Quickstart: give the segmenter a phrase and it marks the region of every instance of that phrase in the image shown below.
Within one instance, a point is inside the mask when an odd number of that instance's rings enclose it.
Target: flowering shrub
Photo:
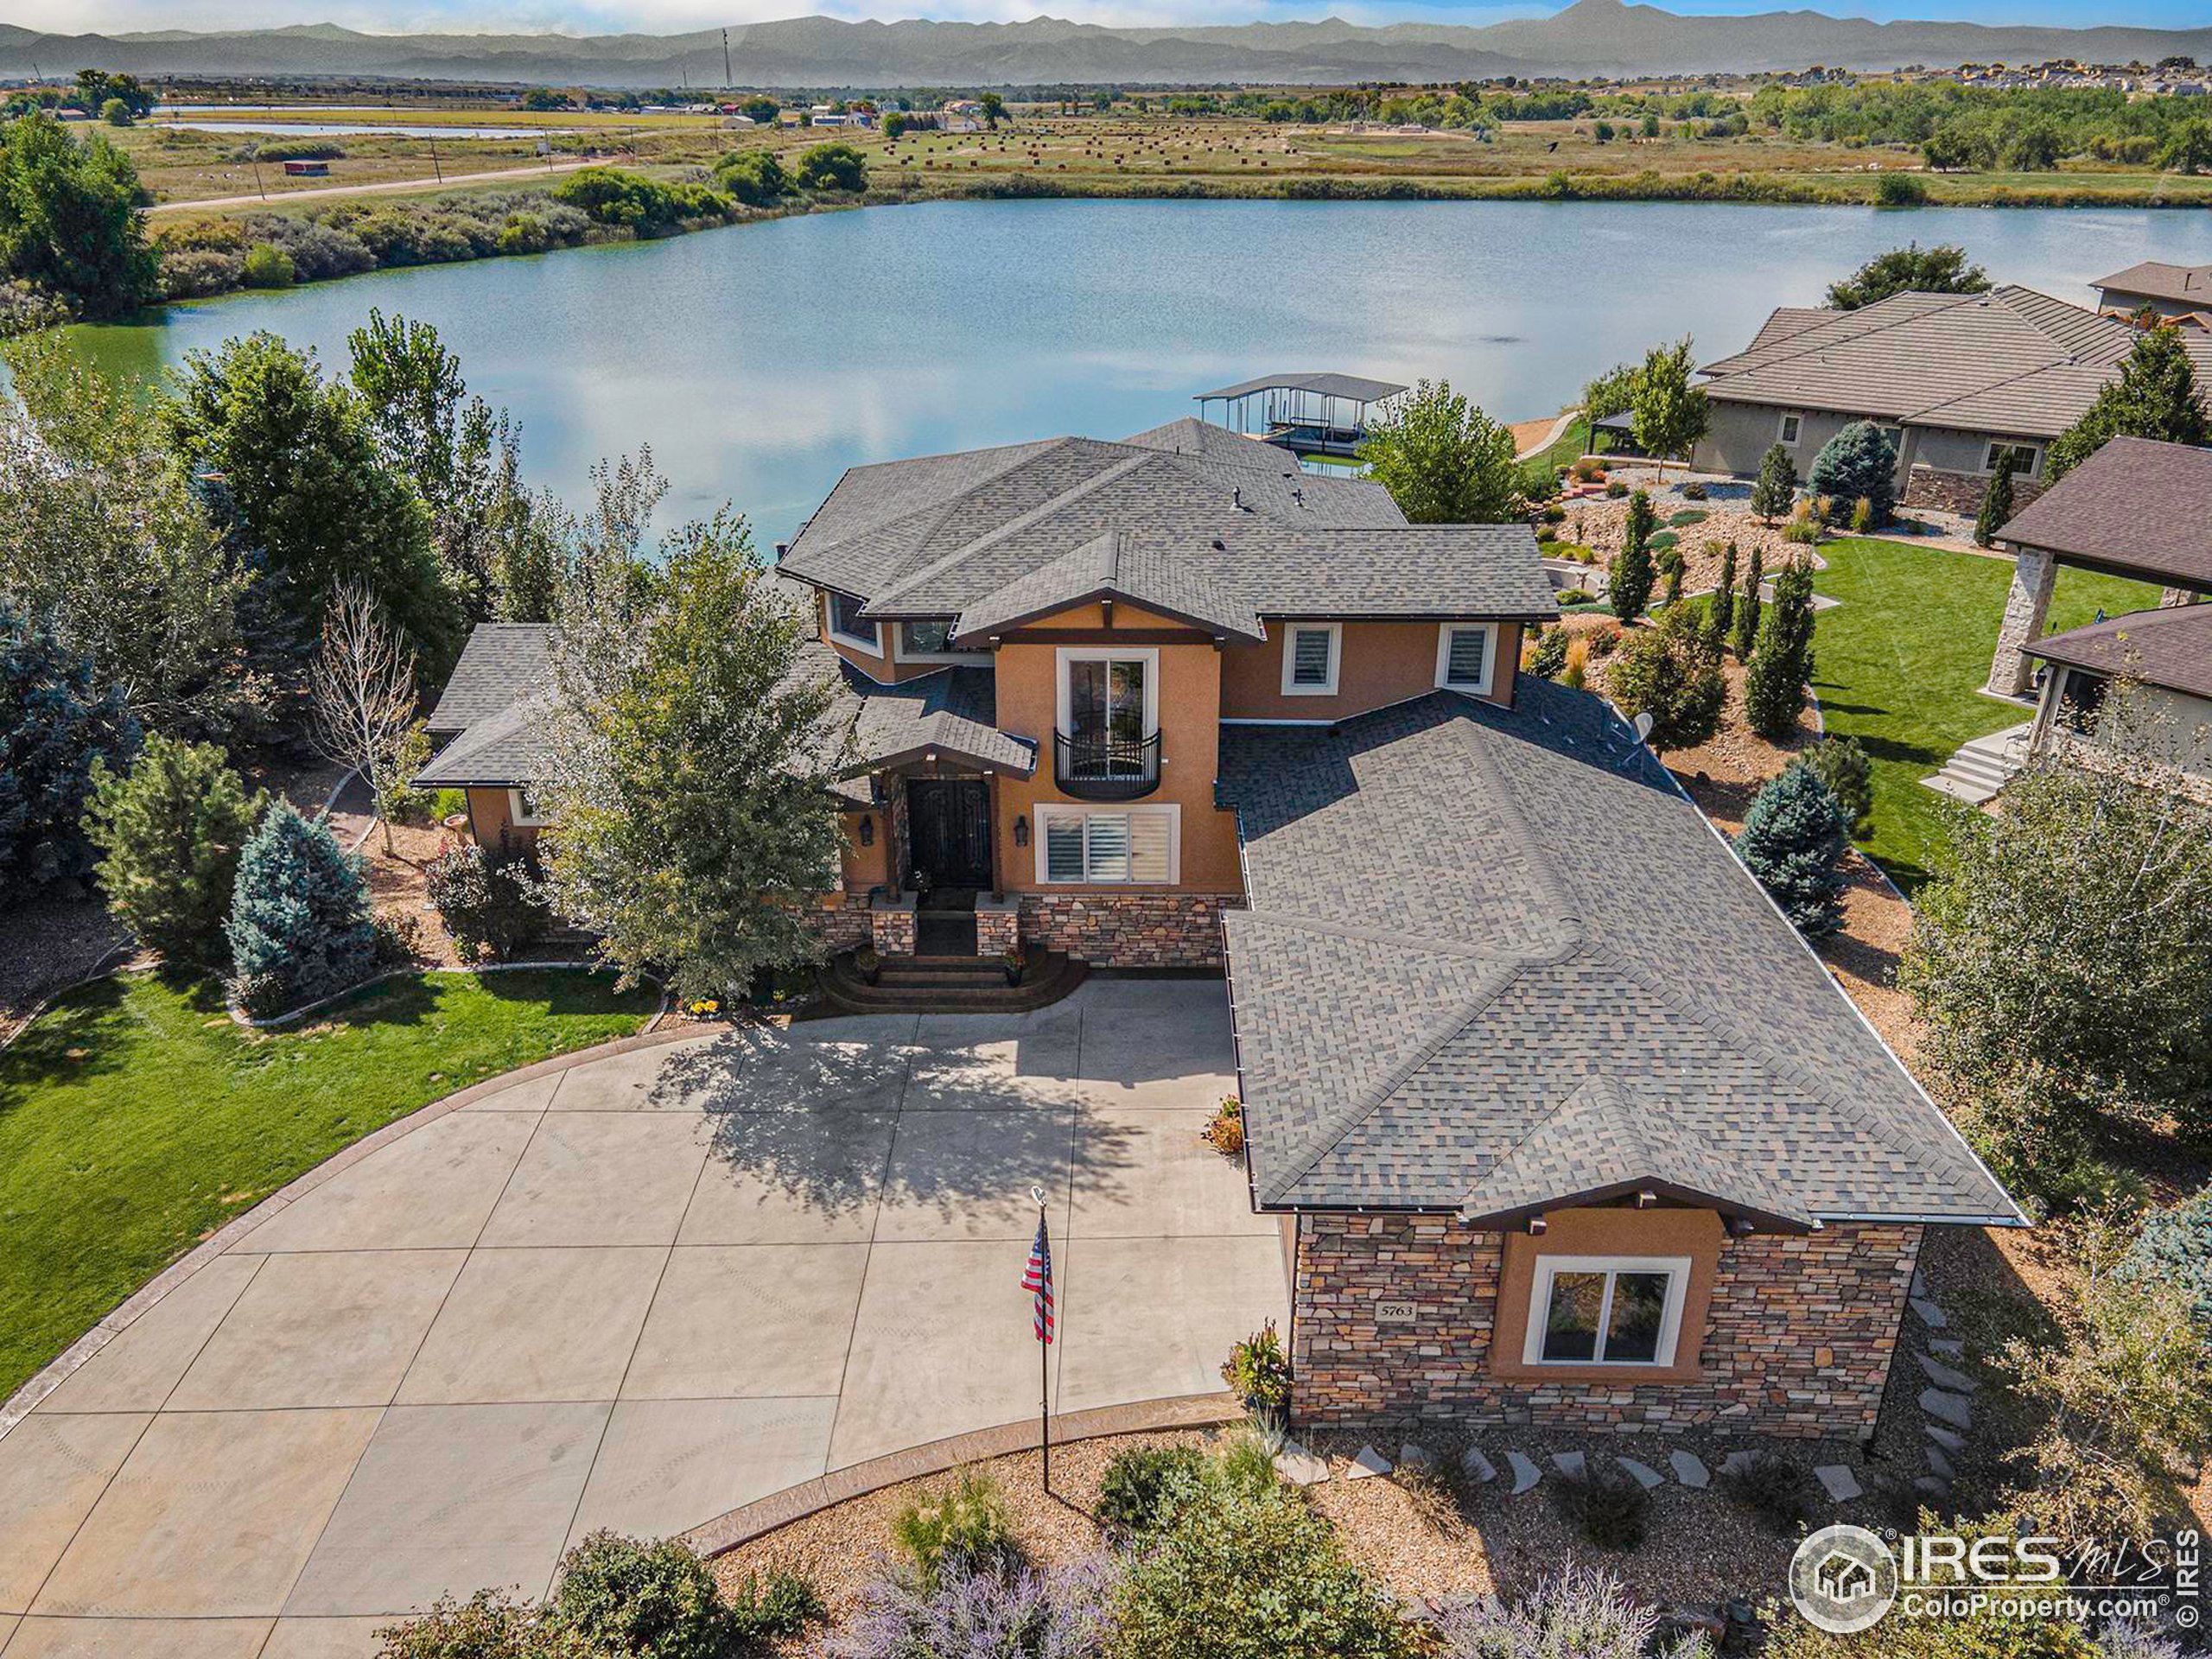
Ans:
[[[1533,1595],[1509,1611],[1478,1598],[1446,1604],[1436,1622],[1448,1659],[1552,1659],[1572,1655],[1573,1659],[1643,1659],[1653,1650],[1659,1624],[1658,1610],[1637,1604],[1611,1574],[1571,1567],[1556,1577],[1545,1580]],[[1661,1659],[1709,1659],[1711,1648],[1701,1636],[1657,1650]]]
[[[1287,1410],[1291,1378],[1290,1365],[1272,1319],[1251,1337],[1235,1344],[1221,1371],[1224,1382],[1255,1413],[1279,1414]]]
[[[823,1646],[829,1659],[1102,1659],[1107,1650],[1107,1599],[1120,1573],[1112,1559],[1101,1557],[1047,1573],[1002,1563],[979,1570],[952,1561],[929,1584],[895,1574],[883,1574],[863,1591],[860,1610]]]
[[[1212,1147],[1225,1156],[1235,1157],[1243,1152],[1245,1138],[1240,1099],[1234,1096],[1225,1096],[1221,1099],[1214,1114],[1201,1135]]]

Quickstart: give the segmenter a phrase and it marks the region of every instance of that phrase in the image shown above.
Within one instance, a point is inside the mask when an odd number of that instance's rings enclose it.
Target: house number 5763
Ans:
[[[1404,1323],[1415,1321],[1417,1316],[1417,1305],[1410,1300],[1381,1300],[1375,1304],[1375,1314],[1378,1322]]]

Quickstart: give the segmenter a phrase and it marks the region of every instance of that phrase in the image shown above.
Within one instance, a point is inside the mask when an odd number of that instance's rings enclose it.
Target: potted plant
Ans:
[[[1224,1156],[1234,1158],[1243,1153],[1244,1140],[1241,1100],[1234,1095],[1222,1096],[1214,1114],[1202,1134],[1202,1138]]]
[[[872,986],[877,984],[880,969],[880,958],[872,945],[862,944],[853,952],[853,965],[855,972],[864,983]]]
[[[1026,966],[1026,959],[1019,949],[1008,949],[1001,954],[1001,962],[1008,986],[1019,985]]]

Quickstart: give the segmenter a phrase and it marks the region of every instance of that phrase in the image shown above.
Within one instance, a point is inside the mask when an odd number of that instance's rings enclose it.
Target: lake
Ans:
[[[1273,370],[1337,370],[1402,381],[1445,377],[1501,419],[1528,419],[1556,410],[1597,371],[1688,332],[1705,361],[1740,350],[1775,305],[1818,303],[1827,283],[1907,239],[1960,243],[1997,278],[2088,304],[2090,280],[2145,259],[2212,264],[2212,213],[2137,210],[1880,210],[1675,203],[1051,201],[937,203],[797,217],[653,242],[405,270],[169,308],[154,322],[76,329],[81,346],[108,368],[149,374],[232,335],[267,328],[342,365],[345,336],[373,307],[433,322],[462,359],[472,390],[520,418],[528,476],[579,498],[591,461],[648,443],[675,486],[664,516],[688,518],[729,499],[751,517],[762,545],[787,537],[851,464],[1071,433],[1114,439],[1192,411],[1195,391]]]

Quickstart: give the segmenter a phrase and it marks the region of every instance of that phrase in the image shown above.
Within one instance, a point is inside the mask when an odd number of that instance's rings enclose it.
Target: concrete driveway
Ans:
[[[1032,1184],[1047,1191],[1062,1319],[1053,1402],[1059,1412],[1211,1391],[1229,1344],[1287,1306],[1276,1228],[1249,1213],[1241,1171],[1197,1139],[1232,1069],[1225,996],[1217,982],[1096,980],[1057,1007],[1025,1016],[878,1016],[741,1033],[618,1056],[511,1086],[399,1136],[269,1217],[156,1302],[0,1440],[0,1655],[281,1659],[371,1653],[379,1623],[485,1585],[543,1593],[563,1548],[594,1529],[672,1535],[799,1482],[894,1451],[1034,1414],[1039,1372],[1021,1276],[1034,1224]]]

